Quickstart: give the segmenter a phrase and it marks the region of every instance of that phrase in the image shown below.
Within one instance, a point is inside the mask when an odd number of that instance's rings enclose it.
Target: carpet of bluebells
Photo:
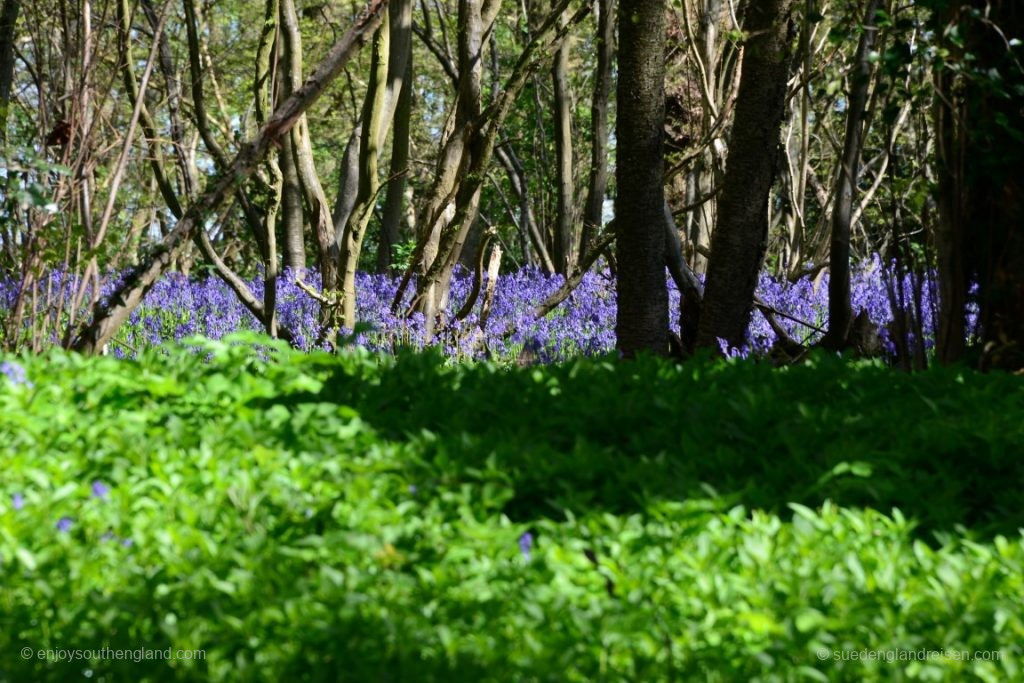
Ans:
[[[472,275],[463,270],[453,277],[447,322],[432,343],[440,345],[448,356],[458,359],[480,358],[515,359],[526,347],[538,361],[560,361],[579,355],[598,355],[615,350],[615,283],[607,271],[588,273],[570,298],[546,316],[537,320],[533,309],[559,288],[563,279],[531,269],[524,269],[499,277],[491,312],[482,331],[479,322],[480,302],[464,320],[450,321],[472,290]],[[262,326],[244,307],[226,284],[212,276],[197,278],[171,272],[158,282],[116,337],[110,349],[117,357],[130,357],[151,346],[196,335],[217,339],[236,331],[260,331]],[[884,267],[877,257],[853,270],[852,301],[855,314],[864,309],[878,326],[887,352],[895,354],[893,310],[903,310],[921,321],[925,349],[931,346],[936,297],[934,280],[909,273],[898,276],[894,266]],[[351,340],[374,351],[392,352],[401,347],[425,347],[423,316],[406,318],[389,310],[399,282],[391,276],[362,273],[357,278],[357,308],[361,331]],[[762,272],[757,291],[761,300],[781,313],[777,320],[795,340],[809,344],[817,340],[827,321],[828,274],[791,283]],[[289,331],[300,348],[309,350],[320,340],[319,304],[296,284],[295,274],[286,271],[278,283],[278,324]],[[762,354],[769,350],[777,337],[762,314],[754,310],[746,347],[730,351],[735,355]],[[18,284],[0,281],[0,305],[9,311],[13,305]],[[73,282],[56,272],[41,290],[73,292]],[[673,329],[678,329],[680,293],[669,280],[670,306]],[[248,284],[257,297],[263,297],[263,281],[257,277]],[[312,284],[320,280],[316,272],[306,272],[305,281]],[[109,292],[115,280],[109,279],[103,290]]]

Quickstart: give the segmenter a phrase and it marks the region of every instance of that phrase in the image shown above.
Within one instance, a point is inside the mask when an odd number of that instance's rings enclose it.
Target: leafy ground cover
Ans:
[[[256,349],[243,338],[145,351],[137,362],[59,353],[4,360],[0,388],[0,680],[282,680],[850,680],[1020,680],[1024,638],[1024,511],[1020,505],[1024,471],[1024,380],[951,368],[904,375],[877,364],[817,356],[806,364],[779,369],[751,361],[667,363],[645,358],[626,365],[601,357],[527,368],[448,362],[438,353],[379,356],[357,349],[336,355],[294,352],[263,339]],[[202,660],[53,662],[19,656],[23,649],[167,648],[204,650]],[[966,661],[961,654],[907,662],[906,652],[999,653]]]

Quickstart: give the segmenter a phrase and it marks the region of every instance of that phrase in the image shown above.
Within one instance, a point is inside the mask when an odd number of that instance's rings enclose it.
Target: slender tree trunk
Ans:
[[[393,0],[389,10],[389,53],[385,55],[387,67],[386,81],[382,82],[383,100],[375,141],[378,151],[385,144],[387,135],[392,126],[410,68],[409,64],[412,57],[412,0]],[[347,260],[354,254],[357,261],[362,241],[360,236],[357,251],[346,250],[345,241],[350,238],[345,234],[352,225],[363,181],[362,175],[365,170],[363,149],[366,101],[358,125],[350,137],[341,161],[337,198],[332,216],[334,225],[334,248],[338,252],[340,276],[344,279],[348,266]],[[349,242],[349,248],[355,245]],[[344,281],[341,288],[344,292]]]
[[[405,214],[406,190],[408,186],[412,105],[413,97],[413,63],[411,51],[406,66],[406,72],[398,99],[393,128],[392,149],[389,173],[389,182],[382,215],[382,224],[377,256],[377,272],[384,273],[391,269],[393,247],[399,242],[401,223]]]
[[[425,222],[430,232],[421,235],[415,256],[425,272],[417,284],[416,296],[408,311],[421,311],[426,319],[426,335],[432,336],[437,312],[442,309],[447,296],[447,283],[460,254],[468,232],[476,219],[479,196],[496,143],[496,138],[522,89],[541,62],[551,58],[568,31],[589,12],[587,5],[580,8],[559,28],[558,21],[572,0],[559,0],[521,54],[500,96],[484,112],[480,111],[479,72],[468,73],[460,68],[460,92],[454,118],[456,122],[442,152],[435,183],[424,216],[437,217]],[[475,20],[472,0],[461,0],[470,20],[460,35],[460,63],[471,64],[479,60],[470,56],[480,54],[480,36],[485,32],[474,29]],[[481,26],[491,26],[499,4],[497,0],[484,3]],[[411,272],[407,272],[393,302],[393,308],[398,306]],[[453,211],[450,220],[446,215],[449,208]]]
[[[618,309],[616,326],[617,346],[626,358],[643,351],[664,355],[668,353],[668,298],[665,274],[665,246],[663,168],[665,97],[664,91],[665,5],[664,0],[620,0],[618,20],[619,34],[617,109],[616,221],[618,226],[617,253],[619,268],[617,282]]]
[[[744,48],[742,71],[722,193],[718,204],[719,220],[714,232],[697,340],[698,346],[717,349],[720,338],[734,348],[745,344],[758,275],[766,247],[768,227],[767,202],[776,172],[780,129],[785,103],[791,53],[789,33],[789,17],[793,0],[765,0],[747,4],[743,31],[749,36]]]
[[[495,156],[505,170],[511,186],[519,204],[519,227],[523,232],[536,253],[539,264],[544,271],[549,274],[555,272],[554,262],[548,250],[534,214],[525,170],[511,146],[507,145],[495,148]]]
[[[398,0],[390,6],[388,18],[375,36],[370,80],[361,115],[362,127],[360,133],[358,187],[355,201],[341,235],[339,268],[341,279],[343,325],[352,328],[356,321],[355,296],[355,278],[363,242],[381,184],[378,174],[379,157],[396,112],[407,73],[411,49],[411,0]]]
[[[569,40],[565,40],[556,52],[551,71],[554,95],[553,112],[555,126],[557,209],[554,234],[554,255],[557,271],[566,276],[571,273],[575,261],[573,252],[575,224],[574,179],[574,153],[572,137],[572,96],[567,79],[570,47]]]
[[[283,261],[285,267],[302,271],[306,264],[305,237],[305,217],[303,207],[303,192],[296,162],[299,130],[305,119],[304,114],[289,133],[283,138],[278,158],[282,181],[281,208],[281,234],[284,240]],[[294,0],[280,0],[279,12],[278,48],[279,52],[279,100],[285,99],[301,84],[302,48]],[[267,229],[275,230],[273,224]]]
[[[355,288],[355,278],[363,238],[371,216],[380,182],[378,175],[379,152],[384,123],[389,53],[389,22],[387,16],[374,37],[370,79],[362,113],[362,127],[360,143],[360,179],[356,201],[345,228],[341,246],[342,302],[342,325],[352,329],[356,323]]]
[[[6,127],[14,70],[14,42],[16,35],[15,31],[20,8],[20,0],[3,0],[2,12],[0,10],[0,143],[6,142]]]
[[[590,173],[578,254],[579,260],[584,259],[595,234],[603,225],[603,211],[607,187],[608,127],[608,105],[611,81],[611,67],[615,46],[614,0],[595,0],[598,28],[596,41],[597,57],[591,106],[591,126],[592,132]]]
[[[304,238],[304,229],[305,223],[303,207],[303,195],[295,160],[295,147],[293,136],[287,135],[282,140],[282,145],[279,154],[279,164],[283,180],[281,204],[282,233],[284,240],[283,261],[286,268],[302,270],[306,263],[306,256]],[[274,226],[268,226],[271,230]]]
[[[829,284],[829,326],[821,345],[836,350],[847,347],[853,316],[851,301],[850,243],[853,212],[857,197],[860,158],[866,133],[864,120],[870,86],[871,70],[869,58],[876,34],[875,15],[880,0],[869,0],[863,28],[855,55],[848,98],[847,121],[844,145],[839,167],[832,218]]]
[[[322,281],[335,281],[335,260],[330,253],[333,226],[327,198],[314,163],[307,116],[302,115],[288,135],[300,194],[299,200],[303,209],[303,227],[307,224],[311,226],[317,248]],[[282,80],[283,90],[286,96],[300,87],[303,81],[302,67],[303,53],[301,34],[294,0],[281,0],[280,13],[284,76]],[[307,262],[303,232],[295,234],[286,233],[286,264],[297,271],[300,276]],[[329,313],[321,311],[321,320],[325,320]]]

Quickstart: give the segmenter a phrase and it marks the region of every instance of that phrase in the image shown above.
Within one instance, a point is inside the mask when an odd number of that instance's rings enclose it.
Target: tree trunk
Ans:
[[[574,267],[573,238],[575,229],[574,172],[572,134],[572,97],[567,78],[570,48],[569,41],[565,40],[556,52],[551,71],[554,95],[553,112],[555,127],[557,204],[557,210],[554,235],[554,256],[558,272],[567,277]]]
[[[359,142],[358,189],[355,202],[342,231],[340,249],[339,269],[342,279],[341,287],[343,324],[351,329],[356,323],[355,295],[355,278],[364,237],[372,215],[381,181],[377,174],[380,153],[394,118],[407,73],[411,49],[411,0],[399,0],[390,7],[388,18],[375,36],[371,70],[371,79],[365,98],[361,115],[362,125]]]
[[[383,209],[381,231],[377,256],[377,272],[386,273],[391,269],[393,247],[399,242],[401,223],[405,214],[406,189],[408,185],[413,87],[413,63],[411,51],[406,66],[406,73],[398,99],[393,128],[392,149],[389,173],[389,183]]]
[[[851,298],[850,245],[852,219],[856,200],[860,158],[866,133],[864,119],[870,85],[871,67],[869,58],[877,31],[874,18],[880,0],[869,0],[862,31],[858,44],[848,97],[847,122],[844,144],[838,174],[832,218],[829,282],[829,328],[821,343],[824,347],[839,350],[846,348],[853,318]]]
[[[976,270],[979,289],[979,321],[982,333],[982,367],[1021,370],[1024,366],[1024,185],[1021,178],[1020,163],[1024,155],[1024,125],[1021,118],[1024,87],[1024,68],[1019,47],[1013,47],[1024,39],[1024,8],[1018,0],[977,0],[971,4],[978,12],[968,15],[966,52],[977,57],[966,91],[969,156],[964,169],[968,192],[972,237],[979,250]]]
[[[6,127],[14,70],[14,50],[15,30],[20,9],[20,0],[3,0],[3,6],[0,12],[0,143],[6,142]]]
[[[1024,71],[1012,45],[1024,37],[1024,6],[1010,0],[976,1],[935,13],[937,34],[944,36],[949,56],[935,73],[937,97],[935,112],[939,179],[939,229],[937,235],[940,288],[940,313],[937,344],[939,359],[947,363],[960,359],[964,351],[965,323],[968,285],[973,278],[977,282],[982,368],[1024,369],[1024,212],[1020,198],[1024,188],[1018,170],[1024,147],[1020,121],[1020,92],[1024,91]],[[957,26],[962,44],[949,40],[949,26]]]
[[[389,21],[387,16],[374,37],[371,65],[371,74],[362,112],[362,129],[360,139],[359,182],[356,201],[344,230],[341,245],[342,305],[342,324],[351,329],[356,324],[355,279],[362,242],[371,216],[380,182],[378,171],[381,138],[384,131],[386,84],[389,65]]]
[[[663,170],[663,148],[665,104],[664,83],[665,4],[663,0],[620,0],[617,104],[616,220],[618,227],[617,252],[619,268],[617,283],[618,308],[616,325],[617,347],[626,358],[643,351],[664,355],[668,353],[668,298],[665,274],[665,246]]]
[[[348,261],[354,256],[358,260],[364,234],[354,241],[347,234],[351,227],[359,225],[355,215],[364,180],[363,175],[367,158],[363,153],[366,107],[365,100],[359,124],[349,140],[342,159],[337,200],[333,214],[335,247],[339,257],[339,271],[342,277],[341,290],[345,290],[344,280],[349,267]],[[412,57],[412,0],[394,0],[389,10],[388,54],[384,55],[387,70],[386,77],[381,84],[383,97],[374,140],[378,158],[399,107],[407,76],[411,71],[409,64]],[[410,80],[408,87],[413,87]]]
[[[284,240],[283,260],[285,267],[300,270],[304,269],[306,261],[304,238],[304,217],[302,191],[295,162],[295,147],[292,135],[283,137],[279,158],[283,184],[281,204],[282,233]],[[268,226],[271,230],[274,226]]]
[[[745,345],[759,270],[766,247],[768,227],[767,203],[778,163],[779,134],[787,90],[790,60],[789,17],[793,0],[766,0],[748,4],[745,16],[744,31],[749,37],[745,44],[739,88],[722,192],[718,205],[718,224],[714,231],[697,342],[698,346],[717,349],[720,338],[733,347]]]
[[[584,259],[595,234],[603,225],[603,211],[607,187],[608,127],[608,107],[611,79],[611,65],[614,52],[615,28],[613,0],[596,0],[598,29],[596,41],[597,61],[594,77],[594,87],[591,104],[591,127],[592,131],[591,162],[581,236],[578,251],[578,260]]]

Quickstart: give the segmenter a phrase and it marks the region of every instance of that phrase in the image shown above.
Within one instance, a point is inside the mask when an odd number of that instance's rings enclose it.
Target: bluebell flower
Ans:
[[[14,361],[4,361],[0,363],[0,374],[5,375],[14,385],[25,385],[32,386],[28,379],[25,371],[23,367]]]
[[[533,543],[533,535],[528,531],[523,533],[519,539],[519,548],[525,560],[529,563],[531,556],[531,551]]]
[[[24,496],[20,493],[13,493],[11,502],[13,510],[21,510],[24,506]]]
[[[58,521],[56,525],[56,529],[61,532],[68,532],[73,525],[73,520],[70,518],[65,516]]]
[[[130,538],[126,538],[121,541],[121,545],[124,547],[128,548],[132,547],[134,543],[132,539]]]
[[[99,480],[95,480],[92,484],[92,495],[101,500],[106,500],[110,489],[106,484]]]

